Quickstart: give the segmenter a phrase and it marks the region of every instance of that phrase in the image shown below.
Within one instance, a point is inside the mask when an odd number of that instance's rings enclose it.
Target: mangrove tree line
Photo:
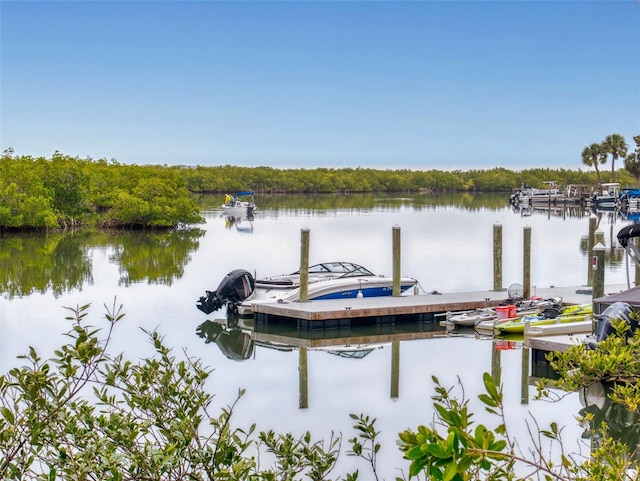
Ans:
[[[50,158],[15,155],[10,148],[0,157],[0,229],[35,229],[82,226],[121,228],[174,228],[181,225],[197,224],[202,221],[193,193],[230,193],[243,190],[252,190],[258,193],[365,193],[400,192],[508,192],[523,185],[537,186],[546,181],[555,181],[562,185],[574,184],[593,185],[610,180],[608,174],[578,170],[538,168],[515,171],[500,167],[484,170],[456,171],[353,168],[276,169],[271,167],[207,166],[175,166],[122,164],[114,160],[73,157],[56,152]],[[626,168],[614,172],[622,186],[636,186],[636,178]]]

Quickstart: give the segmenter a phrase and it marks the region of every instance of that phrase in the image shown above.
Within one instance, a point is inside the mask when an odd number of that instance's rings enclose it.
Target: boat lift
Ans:
[[[633,237],[640,237],[640,224],[633,224],[625,227],[618,232],[617,236],[619,244],[624,248],[627,255],[629,257],[635,262],[636,268],[640,268],[640,250],[635,242],[630,242]],[[627,261],[627,287],[630,288],[629,271]]]

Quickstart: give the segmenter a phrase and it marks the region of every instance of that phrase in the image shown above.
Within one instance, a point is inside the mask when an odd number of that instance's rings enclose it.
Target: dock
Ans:
[[[497,291],[490,290],[464,293],[431,293],[411,295],[299,302],[254,304],[254,322],[263,323],[282,321],[295,321],[299,328],[332,328],[347,327],[356,324],[378,324],[393,323],[397,320],[430,321],[439,320],[438,316],[451,312],[495,307],[508,301],[507,290]],[[561,298],[564,305],[588,303],[592,301],[592,292],[589,286],[578,286],[574,287],[560,287],[536,288],[535,295],[544,299],[551,298]],[[626,285],[610,285],[605,288],[605,293],[615,293],[626,289]]]

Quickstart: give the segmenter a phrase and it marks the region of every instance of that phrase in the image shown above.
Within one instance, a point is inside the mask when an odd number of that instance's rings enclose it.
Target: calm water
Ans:
[[[158,329],[179,356],[182,347],[215,369],[210,388],[221,406],[232,403],[239,388],[248,389],[236,412],[236,426],[258,422],[258,428],[301,433],[310,429],[315,436],[327,438],[333,430],[352,436],[350,413],[365,413],[377,418],[384,445],[379,464],[383,476],[388,480],[399,474],[396,468],[406,467],[394,445],[399,431],[431,421],[432,374],[447,385],[462,381],[467,397],[474,398],[481,388],[481,375],[499,361],[502,367],[510,419],[526,438],[524,420],[530,411],[542,425],[551,420],[567,422],[566,437],[577,440],[583,430],[571,420],[581,407],[576,394],[552,405],[542,402],[521,403],[524,389],[534,391],[521,376],[523,353],[518,344],[495,345],[494,341],[447,335],[431,325],[397,327],[359,334],[372,344],[363,352],[360,339],[348,342],[360,354],[352,359],[338,355],[326,346],[334,333],[316,334],[301,340],[293,332],[256,333],[234,330],[222,312],[206,316],[195,308],[196,299],[207,289],[214,290],[225,273],[242,267],[261,276],[298,270],[301,228],[310,228],[310,263],[340,259],[359,263],[380,274],[391,274],[392,228],[401,227],[402,275],[416,277],[425,291],[447,292],[493,289],[493,224],[503,225],[503,287],[522,282],[523,227],[532,227],[532,284],[539,286],[579,286],[587,283],[588,263],[585,240],[590,220],[585,212],[515,212],[507,203],[506,196],[355,196],[280,196],[256,198],[259,209],[253,220],[229,221],[217,208],[223,196],[199,199],[207,222],[199,230],[167,234],[88,234],[6,237],[0,244],[0,284],[3,294],[0,307],[0,372],[17,365],[16,357],[32,345],[47,357],[65,339],[62,335],[69,327],[64,307],[91,303],[91,323],[100,325],[106,305],[123,304],[126,316],[115,332],[115,350],[135,359],[152,352],[142,329]],[[631,221],[604,213],[597,216],[607,249],[606,284],[627,282],[623,251],[616,245],[615,234]],[[399,339],[399,384],[392,382],[392,339]],[[299,373],[300,345],[307,345],[307,382],[301,383]],[[217,344],[195,334],[197,327],[212,335],[226,329]],[[341,473],[359,466],[353,458],[343,457]],[[300,409],[301,397],[307,396],[308,407]]]

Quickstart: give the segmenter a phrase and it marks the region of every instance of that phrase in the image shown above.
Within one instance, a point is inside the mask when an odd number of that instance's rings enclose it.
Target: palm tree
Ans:
[[[601,179],[600,172],[598,168],[598,164],[604,164],[606,161],[606,155],[603,151],[601,144],[596,143],[592,143],[592,144],[584,148],[582,152],[582,160],[583,164],[590,167],[594,167],[596,172],[598,184],[598,191],[601,187]]]
[[[636,144],[635,151],[629,152],[626,157],[624,161],[625,168],[634,176],[638,184],[640,185],[640,135],[638,135],[633,137]]]
[[[615,182],[615,162],[618,157],[625,159],[628,147],[623,136],[619,134],[611,134],[606,137],[602,144],[602,148],[605,155],[612,155],[612,169],[611,182]]]

